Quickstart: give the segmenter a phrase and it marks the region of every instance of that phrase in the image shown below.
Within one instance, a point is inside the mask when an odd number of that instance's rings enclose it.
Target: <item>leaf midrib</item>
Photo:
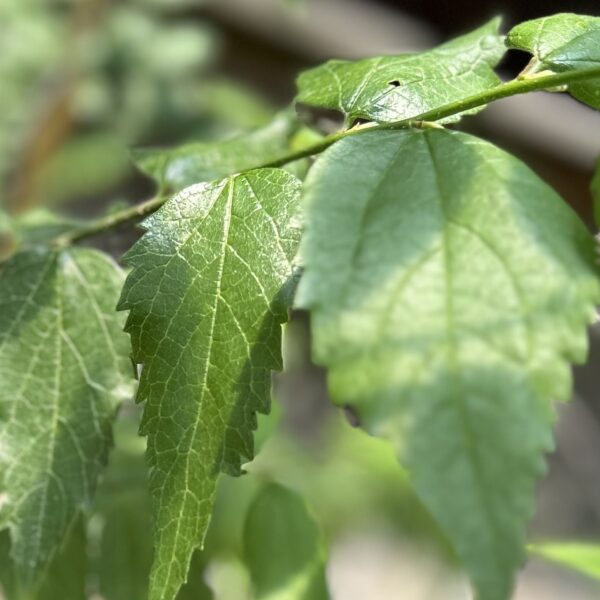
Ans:
[[[201,386],[202,392],[195,413],[195,418],[190,439],[191,446],[196,437],[200,421],[204,399],[204,391],[207,385],[213,341],[213,337],[216,324],[219,304],[221,297],[221,286],[223,277],[225,260],[230,230],[235,179],[230,177],[227,187],[227,198],[223,223],[223,232],[219,262],[217,270],[216,285],[211,321],[209,327],[208,342]],[[180,545],[181,525],[183,521],[183,514],[187,505],[185,499],[181,504],[172,546],[176,550]],[[174,563],[179,562],[175,560],[175,553],[173,549],[163,586],[163,590],[169,587]],[[185,494],[190,490],[189,482],[190,460],[191,452],[185,452]],[[165,593],[161,593],[161,597],[165,597]],[[222,189],[219,196],[226,190]]]

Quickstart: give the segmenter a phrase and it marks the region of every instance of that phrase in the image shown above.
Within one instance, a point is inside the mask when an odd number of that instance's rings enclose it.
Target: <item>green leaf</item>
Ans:
[[[512,48],[516,48],[530,52],[534,57],[533,63],[524,75],[527,77],[545,69],[559,72],[600,67],[600,17],[563,13],[526,22],[514,27],[507,36],[507,45]],[[569,91],[574,97],[595,108],[600,110],[600,78],[569,85]]]
[[[118,308],[131,310],[125,329],[131,333],[135,360],[143,366],[137,401],[146,401],[141,431],[148,436],[148,457],[155,518],[155,559],[151,576],[150,600],[172,599],[184,581],[193,550],[202,545],[211,513],[218,472],[239,475],[242,461],[253,456],[252,430],[256,428],[256,412],[268,412],[271,370],[281,368],[281,325],[286,319],[293,276],[292,263],[299,237],[299,181],[280,169],[262,169],[207,184],[200,184],[184,190],[145,222],[147,232],[125,257],[133,269],[127,280]]]
[[[97,590],[101,597],[107,600],[143,600],[147,598],[149,577],[152,561],[152,529],[150,499],[147,492],[147,470],[144,460],[145,440],[137,434],[138,410],[126,404],[115,426],[115,448],[111,454],[110,466],[98,490],[90,529],[95,535],[91,537],[92,556],[94,560],[90,570],[91,580],[97,582]],[[190,571],[190,582],[178,593],[177,600],[213,598],[203,579],[203,567],[195,554]]]
[[[98,489],[91,525],[91,542],[93,562],[91,569],[94,578],[97,582],[99,595],[107,600],[142,600],[147,597],[148,580],[152,559],[151,511],[147,487],[147,471],[144,459],[145,442],[137,433],[139,414],[131,406],[125,405],[114,427],[115,448],[111,453],[109,467]]]
[[[296,134],[303,129],[300,123],[288,111],[278,115],[270,124],[246,133],[240,134],[224,141],[191,143],[172,150],[139,150],[134,153],[138,166],[146,173],[158,181],[161,189],[170,192],[176,192],[196,183],[206,182],[239,172],[251,169],[276,160],[290,150],[290,146]]]
[[[486,142],[461,133],[442,130],[407,130],[399,132],[369,132],[343,139],[322,155],[311,171],[306,183],[307,230],[300,255],[306,268],[298,292],[298,306],[312,310],[313,354],[317,363],[328,367],[330,392],[337,403],[354,405],[366,430],[393,441],[402,462],[409,468],[416,490],[453,543],[482,600],[507,600],[515,572],[523,560],[523,525],[532,513],[534,482],[544,471],[543,453],[551,448],[552,400],[569,398],[571,380],[567,360],[583,361],[587,348],[585,325],[594,319],[594,307],[600,296],[593,239],[575,215],[554,192],[518,160]]]
[[[10,538],[7,530],[0,533],[0,597],[10,600],[86,600],[86,569],[87,565],[85,524],[83,517],[79,517],[67,533],[65,538],[49,565],[36,590],[22,590],[18,583],[10,556]]]
[[[78,249],[61,251],[33,250],[17,254],[0,268],[0,529],[9,527],[12,540],[12,555],[19,577],[26,586],[34,583],[50,561],[81,508],[90,502],[111,441],[111,426],[118,404],[131,390],[131,368],[128,358],[127,338],[122,332],[122,318],[113,311],[123,279],[122,271],[106,256],[96,251]]]
[[[20,248],[27,248],[31,246],[48,244],[53,238],[71,231],[90,223],[80,219],[75,219],[59,213],[43,208],[36,208],[13,218],[13,226]]]
[[[64,542],[55,556],[36,596],[38,600],[86,600],[86,576],[87,572],[86,535],[85,518],[80,515],[70,529]],[[24,600],[33,600],[26,596]]]
[[[325,600],[329,598],[325,576],[325,555],[319,529],[308,512],[304,503],[297,494],[277,484],[273,483],[264,487],[254,500],[249,510],[244,531],[245,561],[249,568],[254,589],[254,599],[261,600]]]
[[[493,70],[505,52],[502,36],[497,35],[500,19],[494,19],[477,30],[423,53],[371,58],[353,62],[333,60],[301,74],[298,80],[299,93],[296,100],[303,104],[341,111],[350,124],[358,118],[384,123],[416,117],[428,111],[494,87],[501,82]],[[478,107],[467,114],[478,112]],[[446,121],[460,118],[456,116]]]
[[[8,258],[13,252],[16,246],[16,240],[14,232],[14,228],[11,217],[5,212],[0,205],[0,262]]]
[[[531,545],[529,549],[533,555],[537,555],[586,575],[600,581],[600,545],[580,542],[557,542],[553,543],[547,542],[548,543],[535,544]]]
[[[600,226],[600,156],[596,162],[596,166],[594,175],[592,179],[591,186],[591,191],[593,203],[595,220],[597,225]]]
[[[212,590],[207,584],[205,580],[205,574],[207,567],[208,558],[205,552],[197,550],[193,554],[189,569],[188,580],[182,587],[177,595],[177,600],[213,600],[215,596]]]

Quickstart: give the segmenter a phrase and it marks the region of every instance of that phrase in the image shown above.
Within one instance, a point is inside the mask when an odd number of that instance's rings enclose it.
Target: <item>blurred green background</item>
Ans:
[[[372,2],[355,0],[0,0],[0,258],[21,246],[47,239],[81,222],[152,196],[158,187],[132,160],[132,149],[220,141],[268,124],[293,96],[295,74],[303,68],[334,55],[342,58],[422,49],[499,11],[514,19],[537,3],[481,3],[474,15],[457,7],[440,20],[439,3]],[[181,592],[180,599],[249,600],[252,596],[248,539],[265,534],[258,507],[252,535],[245,533],[246,514],[265,488],[277,484],[304,497],[309,515],[294,516],[317,524],[330,555],[327,575],[332,597],[339,600],[399,598],[412,600],[468,598],[467,588],[446,541],[411,490],[410,481],[385,443],[374,440],[350,425],[352,417],[329,407],[324,374],[310,363],[307,316],[296,313],[285,334],[285,374],[275,376],[274,414],[261,420],[258,441],[261,452],[242,479],[223,478],[206,552],[195,557],[189,584]],[[39,600],[144,600],[152,554],[150,510],[143,453],[145,441],[136,435],[140,409],[130,403],[122,409],[115,432],[116,446],[87,523],[79,522],[49,572]],[[600,135],[590,140],[592,112],[565,98],[503,105],[464,125],[517,153],[557,187],[588,222],[592,220],[588,184],[593,161],[600,152]],[[577,371],[578,400],[564,411],[549,479],[541,487],[539,510],[531,537],[597,538],[600,531],[600,490],[595,482],[600,464],[600,431],[592,401],[598,382],[593,367]],[[589,600],[600,597],[600,589],[591,580],[533,561],[517,591],[518,600]],[[129,227],[91,241],[119,258],[140,233]],[[0,578],[6,600],[25,600],[13,586],[6,531],[0,534]],[[516,54],[502,66],[507,74],[519,67]],[[285,530],[272,532],[282,545],[291,543]],[[302,600],[291,594],[278,600]],[[593,331],[593,355],[598,352]]]

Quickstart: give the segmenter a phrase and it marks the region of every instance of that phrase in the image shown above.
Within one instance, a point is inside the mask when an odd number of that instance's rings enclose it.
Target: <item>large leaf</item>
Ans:
[[[292,175],[277,169],[264,169],[185,189],[145,222],[147,232],[125,257],[133,269],[123,290],[120,309],[131,309],[126,328],[131,333],[135,360],[144,366],[137,400],[146,402],[141,432],[148,435],[148,457],[155,518],[155,557],[150,586],[150,600],[173,598],[185,579],[192,551],[202,544],[210,517],[218,472],[239,475],[242,460],[253,456],[252,430],[256,428],[256,411],[268,412],[271,370],[281,368],[280,344],[281,324],[286,320],[293,259],[299,237],[298,205],[300,184]]]
[[[251,169],[276,160],[290,150],[296,134],[304,131],[299,122],[289,113],[285,112],[280,114],[269,124],[261,128],[221,141],[190,143],[172,150],[139,150],[134,155],[140,168],[159,182],[161,189],[170,192],[176,192],[196,183],[206,182],[239,172]]]
[[[301,498],[295,493],[275,483],[271,483],[265,486],[253,501],[248,513],[244,531],[245,561],[249,569],[253,584],[255,600],[325,600],[329,598],[325,577],[325,555],[320,532]]]
[[[505,51],[502,37],[497,34],[500,19],[494,19],[477,30],[424,53],[370,58],[354,62],[333,60],[301,74],[298,80],[299,93],[296,101],[309,105],[341,111],[350,123],[357,119],[363,119],[384,123],[415,117],[428,111],[496,86],[501,82],[493,70]]]
[[[600,67],[600,17],[594,17],[569,13],[564,13],[525,22],[512,29],[507,37],[509,47],[521,49],[530,52],[534,57],[534,62],[528,71],[530,75],[545,69],[549,69],[558,72]],[[596,109],[600,109],[600,77],[581,83],[574,83],[569,86],[569,92],[575,97]]]
[[[0,268],[0,528],[11,528],[12,554],[19,575],[25,585],[32,583],[47,565],[76,517],[78,509],[89,504],[111,441],[111,423],[120,400],[130,392],[131,366],[129,362],[127,337],[122,333],[122,318],[113,311],[123,280],[123,273],[107,256],[95,251],[79,249],[60,251],[33,250],[17,254]]]
[[[306,268],[298,293],[298,305],[312,311],[314,360],[328,367],[330,389],[335,402],[354,405],[366,430],[392,440],[403,463],[410,469],[416,490],[449,536],[483,600],[507,600],[515,571],[523,559],[523,525],[532,512],[534,482],[544,471],[543,453],[552,447],[550,400],[569,397],[570,373],[566,360],[583,361],[587,347],[585,325],[594,319],[594,305],[600,297],[593,238],[563,201],[518,160],[485,142],[461,133],[438,130],[397,132],[371,132],[347,138],[330,148],[315,164],[306,182],[307,230],[301,253]]]
[[[596,544],[580,542],[547,542],[545,543],[535,544],[530,547],[530,552],[535,555],[538,555],[556,563],[584,574],[596,580],[600,580],[600,545]]]

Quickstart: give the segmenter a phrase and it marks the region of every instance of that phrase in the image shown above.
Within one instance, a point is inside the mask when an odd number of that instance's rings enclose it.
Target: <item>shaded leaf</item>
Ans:
[[[305,270],[298,292],[298,306],[311,310],[314,360],[329,368],[329,386],[335,402],[354,406],[366,430],[393,441],[402,462],[409,468],[416,490],[451,540],[483,600],[507,600],[515,572],[524,559],[523,525],[532,513],[534,484],[544,470],[543,453],[552,447],[552,399],[568,399],[571,383],[568,360],[583,361],[587,348],[585,325],[594,319],[594,306],[599,298],[594,242],[580,221],[556,194],[519,161],[486,142],[457,132],[408,130],[400,132],[369,132],[342,140],[323,154],[311,171],[306,183],[307,230],[301,250]]]
[[[522,49],[534,55],[534,61],[526,75],[529,76],[546,69],[558,72],[600,67],[600,17],[563,13],[526,22],[518,25],[511,30],[507,37],[508,47]],[[600,77],[588,81],[571,84],[568,90],[574,97],[595,108],[600,110]]]
[[[86,571],[87,567],[86,544],[86,531],[83,517],[78,517],[66,535],[64,541],[54,556],[40,582],[36,590],[22,590],[19,585],[10,556],[10,538],[7,530],[0,533],[0,597],[10,600],[86,600]]]
[[[294,177],[279,169],[262,169],[208,184],[201,184],[184,190],[145,222],[147,232],[125,257],[133,269],[127,280],[118,308],[131,310],[126,327],[132,337],[135,361],[143,365],[138,400],[146,402],[141,432],[148,436],[148,457],[155,518],[155,558],[149,591],[151,600],[173,598],[185,579],[193,549],[202,545],[211,514],[218,472],[239,475],[242,461],[253,456],[252,432],[256,427],[256,411],[268,412],[271,370],[281,368],[281,323],[286,320],[294,255],[299,237],[298,207],[299,183]]]
[[[17,254],[0,268],[0,529],[9,527],[12,540],[12,554],[19,577],[27,587],[40,577],[77,516],[78,509],[90,502],[111,441],[111,426],[118,404],[131,390],[127,338],[122,332],[122,318],[113,311],[123,279],[122,272],[108,257],[96,251],[78,249],[61,251],[33,250]]]
[[[263,488],[250,506],[245,525],[244,536],[245,562],[249,569],[254,589],[255,600],[271,599],[276,600],[325,600],[329,598],[325,576],[325,556],[322,539],[317,525],[309,514],[303,501],[297,494],[273,482]]]
[[[502,36],[497,35],[500,19],[494,19],[478,29],[429,51],[421,53],[371,58],[353,62],[338,60],[333,60],[301,74],[298,80],[298,95],[296,99],[299,103],[341,111],[349,123],[359,118],[383,123],[416,117],[428,111],[494,87],[501,82],[493,70],[505,52]],[[456,120],[461,117],[454,116],[445,121]],[[471,110],[468,114],[478,112],[479,108]]]
[[[133,153],[138,165],[145,173],[157,180],[161,189],[170,192],[176,192],[196,183],[206,182],[239,172],[255,168],[275,160],[288,152],[296,134],[303,129],[301,125],[289,112],[279,114],[269,125],[220,141],[190,143],[171,150],[139,150]]]
[[[89,580],[94,583],[93,590],[106,600],[143,600],[147,598],[149,577],[152,561],[152,525],[150,500],[147,490],[147,470],[144,460],[145,440],[137,433],[138,410],[126,404],[115,426],[115,449],[111,452],[109,468],[99,487],[90,527],[90,553],[92,557]],[[177,600],[202,600],[212,598],[212,593],[203,581],[204,566],[199,558],[206,559],[206,553],[196,553],[190,571],[190,580],[177,596]]]
[[[109,468],[98,489],[91,529],[94,534],[92,540],[93,574],[98,586],[98,591],[105,600],[120,600],[145,599],[147,595],[148,580],[152,559],[151,510],[147,487],[147,471],[144,459],[145,442],[137,433],[138,420],[136,412],[125,406],[115,425],[115,449],[111,452]]]

